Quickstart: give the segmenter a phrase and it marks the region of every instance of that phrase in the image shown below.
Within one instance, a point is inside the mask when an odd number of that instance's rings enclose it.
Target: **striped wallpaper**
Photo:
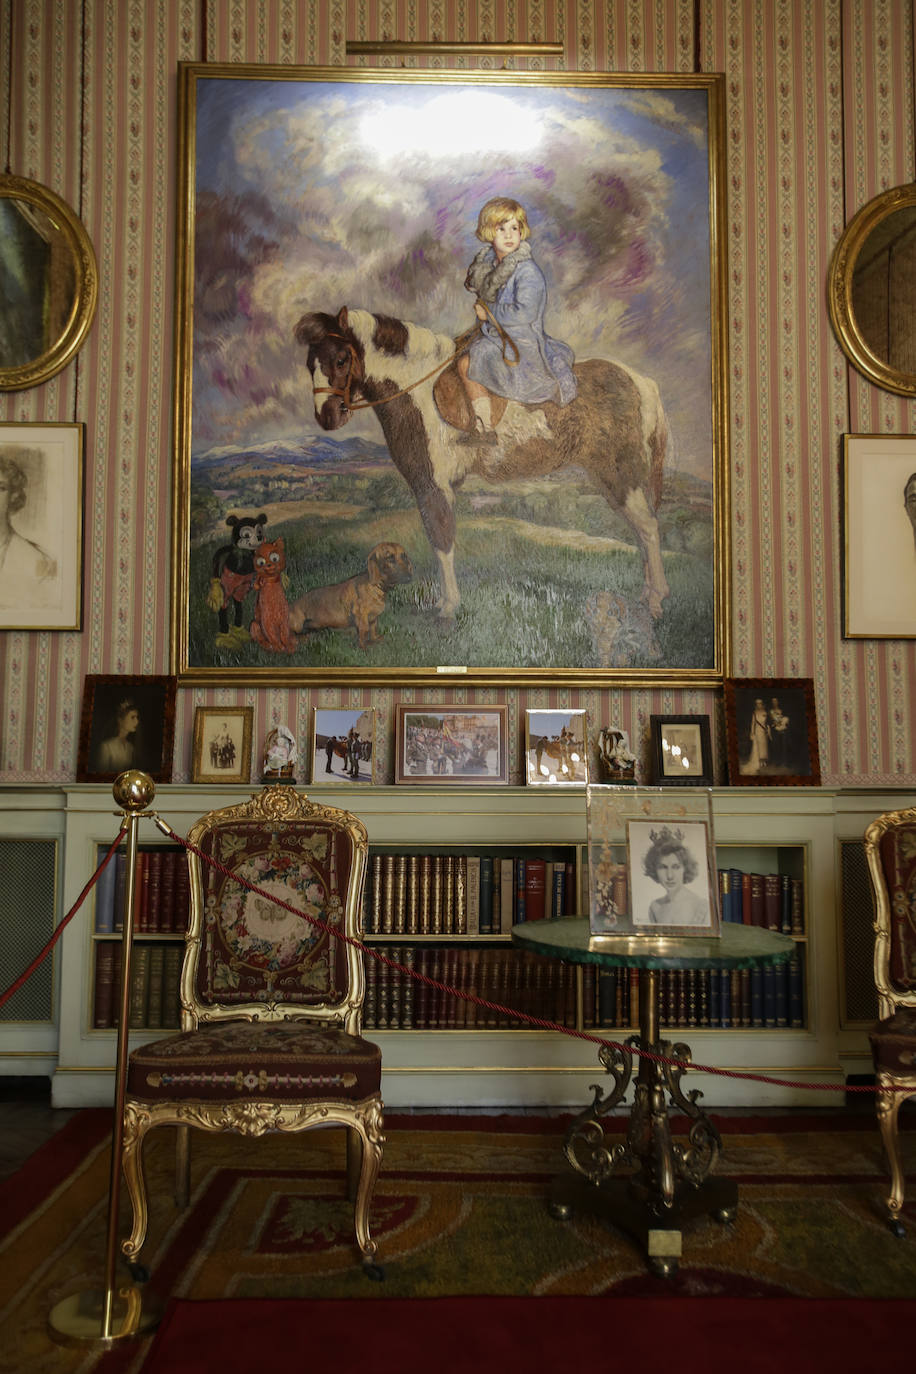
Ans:
[[[916,641],[842,640],[840,440],[844,432],[908,433],[914,430],[914,403],[875,389],[847,365],[831,333],[824,295],[830,255],[847,219],[872,195],[914,177],[914,61],[916,0],[415,0],[0,0],[0,81],[12,70],[11,99],[0,102],[0,150],[11,171],[47,184],[78,211],[94,243],[100,270],[99,309],[89,339],[75,361],[40,388],[0,395],[3,421],[83,421],[87,438],[84,624],[82,633],[0,633],[0,782],[66,782],[74,778],[84,674],[169,671],[169,540],[177,64],[179,60],[335,65],[379,62],[345,57],[346,38],[550,41],[563,43],[565,57],[531,60],[530,66],[587,71],[721,71],[726,73],[733,676],[807,676],[815,679],[823,783],[833,786],[913,786],[916,781],[916,733],[913,729]],[[644,759],[651,713],[707,713],[713,718],[718,781],[726,781],[720,694],[703,689],[443,689],[433,699],[506,699],[515,742],[522,738],[526,706],[585,705],[594,725],[621,723]],[[426,689],[356,688],[301,690],[282,688],[190,688],[179,691],[174,777],[188,778],[194,706],[209,703],[254,705],[256,743],[273,723],[288,721],[306,746],[313,705],[374,704],[391,723],[396,699],[423,699]],[[485,66],[494,60],[409,57],[409,66]],[[512,750],[512,781],[521,781],[520,749]],[[382,773],[392,778],[391,743],[385,742]]]

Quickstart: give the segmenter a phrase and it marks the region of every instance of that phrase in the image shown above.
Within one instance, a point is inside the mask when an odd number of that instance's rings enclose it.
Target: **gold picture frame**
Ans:
[[[253,707],[239,707],[199,706],[195,708],[191,769],[191,782],[209,784],[247,784],[251,779],[253,715]]]
[[[180,155],[178,198],[172,618],[172,664],[182,683],[444,684],[721,685],[727,658],[728,580],[724,76],[715,74],[380,70],[182,63],[178,68]],[[498,183],[524,212],[526,255],[514,260],[547,299],[548,381],[527,352],[512,377],[527,377],[524,403],[494,384],[489,445],[482,448],[457,359],[489,327],[477,286],[465,288],[469,259],[491,250],[477,219]],[[413,206],[407,220],[390,217],[394,200]],[[274,563],[253,567],[261,540]],[[312,130],[333,125],[334,139],[315,139]],[[678,464],[672,464],[668,432],[677,433]],[[309,159],[296,153],[300,135],[308,140]]]

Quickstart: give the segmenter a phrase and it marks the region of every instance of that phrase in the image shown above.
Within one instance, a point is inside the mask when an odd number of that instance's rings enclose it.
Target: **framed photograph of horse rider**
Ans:
[[[642,685],[721,685],[728,596],[724,213],[724,77],[720,74],[436,71],[181,63],[180,68],[173,615],[173,664],[182,682]]]
[[[377,781],[376,772],[377,762],[376,733],[377,711],[373,708],[357,707],[353,708],[313,708],[312,757],[312,785],[335,782],[360,783],[372,783]]]
[[[222,707],[200,706],[195,709],[191,772],[191,783],[226,784],[246,784],[251,778],[253,707]]]
[[[584,709],[562,710],[527,709],[526,714],[525,767],[527,785],[561,786],[568,785],[586,786],[589,780],[587,715]]]

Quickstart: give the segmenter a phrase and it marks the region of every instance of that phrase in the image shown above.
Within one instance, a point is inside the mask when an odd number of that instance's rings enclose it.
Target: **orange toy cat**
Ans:
[[[251,638],[263,648],[278,652],[293,653],[297,647],[298,642],[289,625],[289,608],[282,582],[282,575],[286,566],[284,540],[280,538],[272,542],[262,542],[254,557],[254,587],[256,595],[254,618],[250,626]]]

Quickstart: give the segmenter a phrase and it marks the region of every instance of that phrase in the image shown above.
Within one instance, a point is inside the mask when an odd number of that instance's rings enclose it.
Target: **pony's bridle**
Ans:
[[[357,351],[352,341],[339,334],[327,334],[328,338],[337,340],[346,345],[348,352],[348,362],[346,376],[342,387],[324,386],[313,386],[313,394],[329,394],[341,398],[341,410],[348,413],[357,409],[369,407],[375,403],[366,401],[351,403],[351,387],[353,380],[354,367],[358,360]]]

